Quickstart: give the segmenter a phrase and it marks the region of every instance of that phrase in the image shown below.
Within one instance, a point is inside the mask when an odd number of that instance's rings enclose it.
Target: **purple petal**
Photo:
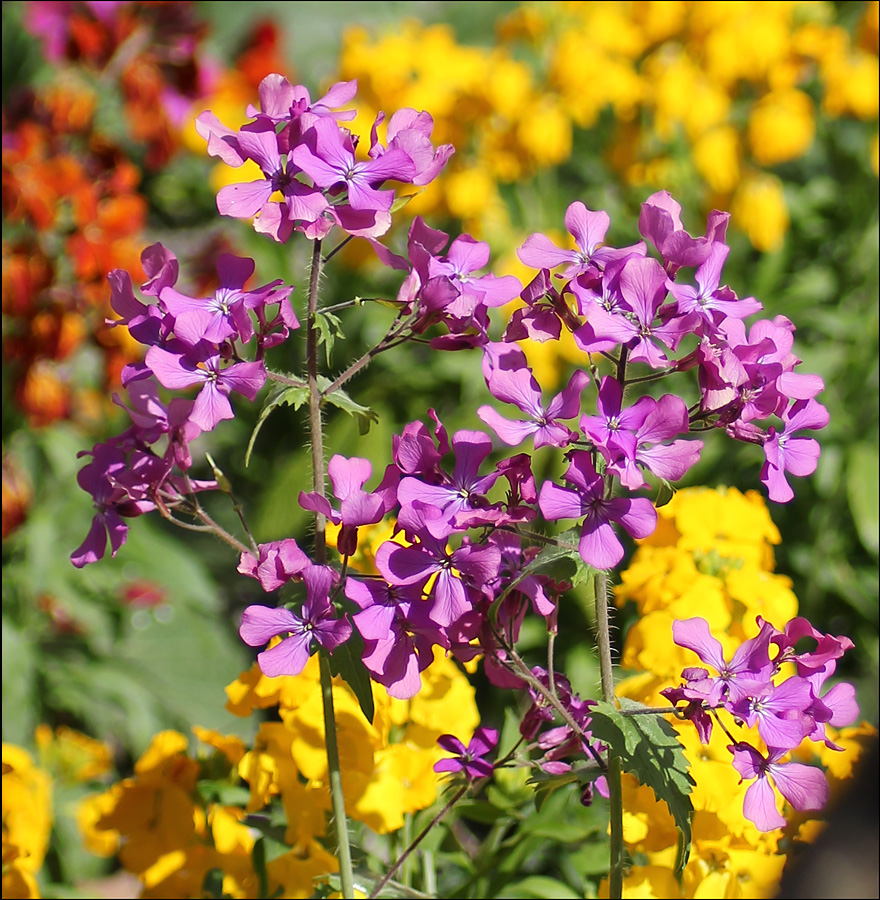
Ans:
[[[239,631],[242,640],[250,646],[262,646],[266,644],[277,635],[301,629],[303,623],[296,615],[286,608],[272,608],[260,605],[253,605],[248,607],[243,611],[241,625]]]
[[[260,669],[268,677],[276,677],[285,675],[292,676],[299,675],[308,661],[312,634],[308,632],[302,634],[293,635],[274,647],[258,654],[257,658]]]

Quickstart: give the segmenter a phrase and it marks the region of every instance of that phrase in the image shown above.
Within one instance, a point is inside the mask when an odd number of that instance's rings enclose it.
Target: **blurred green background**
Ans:
[[[276,70],[308,86],[314,99],[335,80],[358,78],[360,133],[367,134],[374,114],[408,105],[434,112],[436,142],[453,141],[457,151],[443,177],[405,209],[456,235],[463,229],[493,245],[494,272],[524,274],[513,252],[529,234],[540,230],[562,237],[564,209],[576,199],[611,214],[610,243],[635,242],[639,205],[654,190],[667,189],[682,203],[685,227],[699,234],[712,207],[733,211],[725,280],[740,295],[760,298],[767,317],[785,315],[796,324],[801,371],[821,374],[831,417],[817,474],[795,482],[795,501],[770,509],[783,537],[776,569],[792,578],[802,613],[824,631],[851,636],[856,645],[838,673],[856,682],[864,716],[877,723],[878,609],[878,318],[877,3],[869,3],[276,3],[125,5],[125,29],[108,27],[75,3],[68,18],[54,19],[50,4],[3,3],[3,740],[28,746],[37,723],[69,724],[113,745],[121,762],[139,754],[157,729],[198,724],[248,736],[251,723],[224,712],[222,690],[252,659],[235,634],[240,610],[261,596],[256,583],[237,577],[229,548],[201,536],[175,531],[153,516],[131,522],[129,541],[114,559],[76,571],[68,560],[87,532],[93,509],[76,484],[77,454],[126,426],[109,397],[137,348],[101,323],[109,312],[106,273],[119,265],[137,275],[139,250],[158,239],[180,256],[184,283],[207,287],[219,252],[254,256],[259,284],[279,277],[298,285],[293,306],[303,312],[305,245],[277,246],[239,222],[219,219],[213,201],[219,185],[240,179],[206,155],[190,121],[205,108],[237,128],[262,76]],[[348,386],[354,399],[378,412],[380,421],[363,437],[351,417],[328,414],[327,452],[370,457],[377,473],[388,462],[392,435],[434,406],[448,429],[481,427],[474,410],[488,400],[476,353],[439,354],[414,345],[380,357]],[[241,404],[236,419],[199,440],[232,480],[258,541],[308,536],[308,521],[294,501],[308,469],[303,410],[283,409],[268,419],[247,469],[243,452],[259,411]],[[396,295],[398,281],[364,249],[352,245],[328,267],[323,302]],[[762,451],[712,434],[688,484],[758,489]],[[384,333],[392,313],[370,305],[344,312],[329,368],[339,371]],[[589,618],[574,604],[556,650],[581,690],[592,691],[597,672],[585,644]],[[550,357],[538,346],[530,355],[545,388],[566,379],[576,358],[570,351]],[[272,363],[289,372],[303,368],[297,339],[276,351]],[[401,220],[384,243],[401,248],[408,225]],[[234,529],[233,509],[221,501],[211,512]]]

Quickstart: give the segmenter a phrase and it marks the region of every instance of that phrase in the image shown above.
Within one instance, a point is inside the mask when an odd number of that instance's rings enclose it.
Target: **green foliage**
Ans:
[[[682,835],[676,865],[676,873],[680,876],[688,857],[691,841],[691,819],[693,811],[690,795],[694,782],[689,773],[688,763],[674,729],[662,716],[650,714],[624,715],[608,703],[600,702],[591,712],[591,732],[598,739],[610,745],[621,757],[624,770],[634,775],[641,783],[651,787],[657,799],[665,801]],[[645,709],[643,705],[623,698],[620,702],[624,712]]]

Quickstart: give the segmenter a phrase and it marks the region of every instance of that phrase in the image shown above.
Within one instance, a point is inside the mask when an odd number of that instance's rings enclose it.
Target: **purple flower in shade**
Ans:
[[[146,355],[146,364],[163,386],[170,389],[180,389],[199,383],[203,386],[195,401],[191,418],[204,432],[211,431],[220,421],[235,417],[227,395],[233,390],[253,401],[265,382],[266,372],[262,362],[242,362],[220,369],[220,352],[204,342],[188,350],[186,355],[171,352],[158,346],[151,346]]]
[[[452,448],[455,453],[455,465],[451,477],[437,468],[429,475],[440,483],[433,483],[414,477],[404,477],[398,486],[397,497],[402,507],[411,506],[417,502],[428,509],[425,518],[426,527],[434,537],[445,538],[454,531],[475,524],[484,524],[493,519],[485,495],[500,475],[497,470],[486,476],[479,476],[480,465],[493,449],[489,435],[482,432],[462,430],[455,433],[452,439]]]
[[[743,780],[758,779],[746,791],[743,810],[745,817],[754,823],[759,830],[766,832],[786,826],[785,820],[778,810],[773,784],[794,809],[800,811],[821,809],[827,801],[829,792],[825,776],[818,768],[796,763],[780,763],[779,761],[788,751],[784,749],[769,747],[766,759],[758,750],[746,743],[740,742],[727,748],[733,753],[733,763]]]
[[[445,258],[430,257],[428,272],[430,279],[447,277],[459,291],[459,297],[443,309],[447,316],[457,320],[466,326],[478,310],[499,307],[509,302],[519,295],[522,290],[522,283],[514,276],[497,276],[491,274],[476,277],[472,274],[488,265],[490,254],[489,244],[475,239],[465,233],[454,240]]]
[[[191,420],[193,401],[175,397],[166,406],[160,399],[156,381],[150,378],[132,381],[127,388],[132,406],[128,408],[114,393],[113,401],[129,412],[137,438],[145,444],[154,444],[163,433],[168,435],[169,442],[165,455],[166,461],[172,461],[182,470],[187,471],[193,463],[188,445],[202,432],[199,426]]]
[[[434,623],[430,620],[418,586],[392,587],[379,580],[363,581],[351,577],[346,580],[344,591],[346,596],[360,607],[360,612],[354,614],[352,618],[365,643],[363,661],[373,679],[386,687],[389,695],[397,699],[411,699],[421,688],[420,672],[425,670],[433,660],[433,644],[449,647],[449,642]]]
[[[350,143],[346,144],[338,126],[332,119],[323,118],[314,122],[304,136],[304,142],[291,150],[291,157],[294,163],[311,177],[318,186],[328,189],[343,186],[348,190],[348,202],[353,210],[388,214],[393,203],[394,191],[390,189],[379,190],[375,186],[391,179],[408,183],[416,173],[415,164],[403,150],[391,148],[376,159],[358,160]]]
[[[342,525],[337,541],[338,551],[344,556],[354,555],[357,548],[358,526],[378,523],[397,503],[396,490],[400,472],[393,464],[387,467],[381,485],[372,493],[364,492],[363,486],[372,474],[372,466],[368,460],[360,458],[347,458],[335,454],[328,466],[328,473],[337,499],[341,501],[340,512],[336,512],[325,498],[315,492],[299,494],[299,502],[302,508],[320,513],[336,525]]]
[[[602,246],[611,219],[605,211],[591,211],[579,200],[569,206],[565,215],[565,227],[575,239],[578,250],[562,250],[543,234],[532,234],[517,251],[518,258],[525,264],[537,269],[551,269],[564,264],[568,265],[562,277],[570,279],[584,272],[603,269],[608,262],[635,254],[644,256],[647,248],[643,242],[621,249]]]
[[[774,667],[769,657],[768,647],[775,628],[763,620],[757,636],[742,643],[735,652],[729,663],[724,658],[721,643],[711,635],[706,619],[695,617],[685,620],[674,620],[672,628],[674,642],[678,645],[694,651],[704,663],[708,663],[719,673],[717,677],[707,677],[706,671],[696,667],[687,669],[682,673],[690,688],[695,685],[710,707],[714,707],[724,703],[736,704],[751,697],[761,695],[771,683]]]
[[[126,540],[128,528],[121,516],[135,516],[155,508],[151,501],[133,502],[128,490],[121,482],[128,470],[125,454],[119,449],[108,444],[96,444],[90,454],[93,460],[82,468],[77,475],[77,481],[80,487],[92,496],[96,512],[86,539],[71,555],[72,564],[78,568],[103,559],[109,537],[112,558]]]
[[[535,449],[544,446],[566,447],[578,436],[558,420],[574,418],[580,410],[580,394],[590,379],[586,372],[578,370],[573,374],[566,388],[554,397],[546,408],[542,404],[542,392],[526,362],[525,355],[518,346],[510,344],[487,344],[484,350],[484,372],[490,392],[495,398],[515,405],[531,418],[527,421],[511,421],[501,416],[492,406],[484,405],[477,410],[480,419],[495,430],[501,440],[512,446],[516,446],[532,434]],[[500,365],[500,357],[506,357],[507,361]]]
[[[338,574],[330,567],[313,565],[301,572],[308,596],[299,615],[286,608],[272,608],[256,605],[248,606],[243,613],[239,633],[243,641],[254,648],[270,642],[274,637],[286,635],[277,645],[258,654],[258,663],[263,674],[269,677],[299,674],[307,663],[314,641],[330,653],[351,636],[351,626],[345,618],[336,618],[329,596],[331,588],[338,582]]]
[[[258,580],[264,591],[269,592],[276,590],[292,579],[301,577],[303,572],[311,565],[311,561],[292,538],[258,545],[258,557],[248,551],[241,554],[238,569],[241,574]]]
[[[586,563],[598,569],[612,568],[623,558],[624,550],[611,523],[616,521],[634,538],[645,538],[655,530],[658,514],[647,498],[630,499],[625,497],[605,498],[604,478],[596,472],[590,453],[582,451],[575,451],[570,454],[570,465],[563,478],[573,487],[563,487],[551,482],[544,482],[537,502],[545,519],[552,520],[567,518],[578,519],[584,517],[579,544],[580,555]]]
[[[760,311],[763,307],[761,303],[753,298],[738,299],[735,293],[726,286],[720,287],[721,272],[730,249],[726,244],[716,241],[710,245],[709,255],[695,272],[696,287],[667,280],[667,289],[677,300],[676,308],[679,316],[696,315],[700,323],[700,333],[713,333],[725,318],[743,319]]]
[[[439,773],[448,772],[452,773],[463,772],[468,779],[473,780],[492,776],[494,765],[484,757],[491,753],[497,745],[499,737],[497,730],[481,726],[475,732],[467,747],[456,737],[450,734],[441,735],[436,743],[447,752],[453,754],[452,758],[440,760],[434,764],[433,769]]]
[[[655,339],[674,350],[684,335],[692,331],[689,318],[676,317],[655,321],[667,294],[666,276],[661,266],[652,258],[633,256],[626,260],[620,272],[619,283],[620,294],[631,312],[623,311],[617,315],[607,312],[602,305],[594,304],[589,307],[588,319],[575,335],[576,343],[587,352],[597,352],[608,349],[608,341],[629,346],[629,360],[645,362],[653,368],[661,368],[668,364],[667,356],[653,343]]]
[[[530,339],[540,343],[559,339],[564,321],[573,331],[581,324],[573,315],[566,302],[551,282],[549,270],[543,269],[521,290],[520,297],[527,305],[513,311],[503,337],[504,342],[511,342]]]
[[[795,433],[803,429],[819,430],[828,424],[829,416],[827,410],[815,400],[798,400],[781,415],[785,427],[779,433],[772,425],[764,445],[765,461],[760,474],[760,479],[766,486],[771,500],[782,503],[788,502],[795,496],[785,476],[786,472],[802,477],[812,474],[817,467],[820,450],[818,442],[810,438],[796,437]]]
[[[247,343],[253,336],[255,330],[246,310],[268,302],[286,302],[292,288],[286,288],[280,291],[274,290],[282,283],[280,279],[252,291],[244,291],[244,285],[254,272],[255,265],[253,259],[224,254],[218,258],[217,269],[220,285],[210,298],[194,298],[183,294],[171,286],[163,288],[159,296],[166,309],[174,318],[174,334],[193,346],[202,340],[218,344],[231,337],[236,337]]]
[[[652,195],[642,204],[638,227],[641,235],[653,244],[662,257],[671,277],[680,266],[699,266],[708,258],[713,242],[724,242],[729,214],[715,210],[709,215],[705,237],[692,238],[683,228],[680,217],[681,207],[666,190]]]

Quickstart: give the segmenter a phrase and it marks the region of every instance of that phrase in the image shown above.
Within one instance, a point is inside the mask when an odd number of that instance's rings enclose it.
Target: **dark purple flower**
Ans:
[[[499,737],[497,730],[481,726],[475,732],[467,747],[457,738],[450,734],[441,735],[437,742],[441,748],[449,753],[454,754],[453,758],[441,760],[434,764],[434,771],[439,773],[446,772],[454,773],[463,772],[467,778],[473,780],[492,776],[494,765],[484,757],[491,753],[497,745]]]

